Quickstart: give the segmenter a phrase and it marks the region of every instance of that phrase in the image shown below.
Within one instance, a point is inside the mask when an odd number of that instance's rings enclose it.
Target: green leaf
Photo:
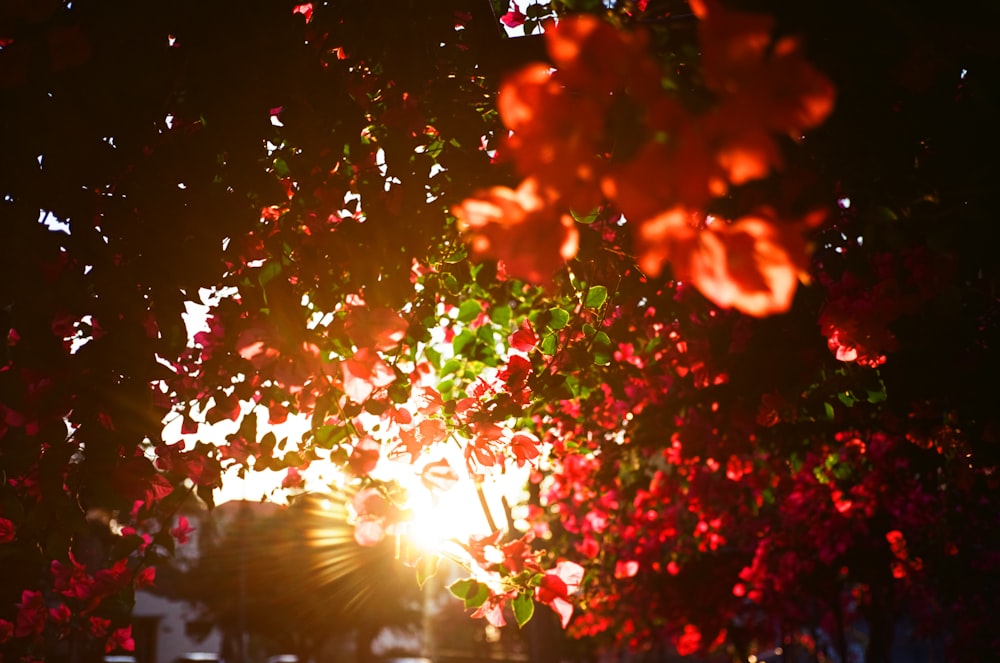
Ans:
[[[388,403],[381,400],[370,399],[364,403],[364,410],[374,415],[380,415],[388,409]]]
[[[258,275],[258,282],[263,288],[269,282],[282,273],[282,267],[280,262],[271,260],[262,266]]]
[[[523,627],[532,618],[534,611],[534,604],[530,593],[522,592],[515,597],[512,602],[512,608],[519,627]]]
[[[824,403],[825,416],[827,420],[833,420],[835,416],[835,411],[833,405],[829,403]]]
[[[469,322],[475,319],[482,311],[482,307],[478,301],[473,299],[464,302],[460,305],[457,319],[461,322]]]
[[[879,403],[886,401],[887,395],[884,384],[881,384],[879,390],[867,390],[867,401],[874,404]]]
[[[550,318],[548,325],[551,329],[556,330],[564,328],[568,323],[571,315],[565,310],[561,308],[553,308],[549,310]]]
[[[463,356],[468,348],[475,342],[475,335],[470,330],[466,329],[461,332],[454,338],[452,343],[454,354],[457,356]]]
[[[508,327],[510,322],[512,313],[510,306],[499,306],[492,308],[490,316],[494,323],[502,327]]]
[[[444,366],[441,368],[440,375],[444,376],[445,375],[456,374],[462,366],[462,362],[458,359],[452,358],[445,362]]]
[[[456,597],[464,600],[475,587],[478,583],[472,579],[467,578],[457,580],[448,587],[449,591]]]
[[[606,286],[593,286],[588,290],[585,303],[588,308],[598,308],[606,302],[608,294]]]
[[[852,407],[856,401],[850,392],[844,392],[839,392],[837,396],[840,401],[847,407]]]
[[[456,581],[449,586],[449,591],[457,597],[463,600],[466,608],[477,608],[484,604],[489,596],[489,591],[487,586],[478,582],[473,579],[461,579]]]
[[[592,345],[593,351],[593,363],[597,365],[606,365],[610,364],[612,357],[611,342],[607,333],[602,331],[595,334]]]
[[[323,425],[315,429],[314,437],[313,437],[315,445],[324,449],[331,449],[345,439],[348,435],[348,430],[346,426]]]
[[[554,355],[557,349],[558,339],[555,334],[549,334],[543,338],[540,344],[540,348],[543,354],[548,355]]]
[[[467,258],[467,251],[464,244],[459,244],[453,253],[443,261],[450,264],[456,264],[463,261]]]
[[[600,212],[599,208],[598,208],[587,214],[582,214],[572,210],[569,212],[574,220],[579,223],[588,225],[596,221]]]
[[[461,290],[461,286],[455,276],[449,273],[445,273],[441,278],[444,285],[452,294],[456,294]]]
[[[416,568],[416,574],[418,586],[422,589],[428,580],[437,574],[440,564],[440,557],[436,555],[422,557],[417,561]]]

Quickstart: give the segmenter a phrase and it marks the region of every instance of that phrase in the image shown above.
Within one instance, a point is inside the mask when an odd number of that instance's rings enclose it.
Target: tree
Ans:
[[[996,277],[988,163],[996,151],[996,50],[986,31],[994,11],[969,3],[951,7],[948,21],[888,1],[862,6],[761,3],[739,9],[711,1],[565,2],[508,8],[502,23],[546,30],[545,35],[505,40],[487,2],[380,2],[131,3],[11,3],[0,17],[4,218],[2,310],[0,555],[4,558],[0,634],[8,657],[127,648],[129,593],[174,546],[173,517],[189,490],[210,504],[224,467],[288,470],[290,483],[310,463],[331,462],[349,473],[359,543],[402,534],[408,514],[405,492],[377,472],[380,462],[400,462],[442,499],[459,474],[481,480],[511,464],[537,469],[526,534],[497,526],[449,552],[476,573],[452,588],[475,614],[500,625],[508,608],[522,624],[538,602],[552,607],[572,633],[638,649],[669,641],[681,652],[727,646],[734,655],[813,637],[813,650],[848,660],[847,628],[864,624],[869,661],[888,660],[893,626],[901,615],[944,633],[958,659],[987,658],[998,649],[988,624],[996,562],[996,417],[985,385],[996,370]],[[184,433],[198,434],[200,422],[239,421],[226,441],[164,439],[164,417],[180,417]],[[181,313],[210,290],[208,327],[190,339]],[[301,441],[262,430],[293,415],[312,420]]]

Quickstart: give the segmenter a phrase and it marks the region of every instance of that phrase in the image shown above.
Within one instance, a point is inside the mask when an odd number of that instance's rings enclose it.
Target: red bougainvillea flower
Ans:
[[[18,610],[16,621],[15,636],[19,638],[40,635],[44,629],[48,615],[48,611],[42,593],[38,591],[23,590],[21,603],[17,604]]]
[[[647,102],[659,91],[660,69],[649,55],[644,33],[638,32],[632,33],[620,31],[605,21],[591,15],[580,15],[563,20],[552,30],[546,32],[547,49],[557,72],[559,82],[574,89],[592,93],[596,97],[606,97],[611,94],[624,91]]]
[[[396,347],[405,337],[409,324],[398,312],[388,308],[382,307],[371,309],[359,306],[349,309],[345,323],[345,327],[348,334],[358,347],[371,348],[381,351],[387,351]]]
[[[572,209],[588,210],[601,202],[599,185],[609,163],[606,156],[613,148],[613,139],[607,135],[608,113],[617,98],[624,95],[641,106],[648,106],[660,95],[658,66],[647,54],[645,41],[640,35],[621,32],[602,20],[589,16],[567,17],[544,35],[555,72],[546,64],[530,65],[509,76],[501,86],[497,105],[502,119],[512,133],[501,145],[500,156],[511,158],[521,174],[537,178],[544,191]]]
[[[507,599],[507,595],[491,595],[471,616],[474,618],[484,618],[495,627],[500,628],[506,625],[506,621],[503,614],[503,607]]]
[[[155,583],[156,571],[156,567],[148,566],[139,571],[135,576],[135,584],[137,588],[152,587]]]
[[[577,591],[584,574],[583,567],[573,562],[560,561],[554,569],[544,574],[536,591],[536,600],[551,607],[560,617],[563,628],[566,628],[573,613],[573,606],[568,597]]]
[[[306,23],[311,22],[314,10],[313,3],[303,3],[296,5],[293,9],[293,13],[304,15]]]
[[[589,209],[600,203],[600,193],[595,186],[603,173],[605,163],[597,156],[607,151],[605,132],[605,118],[612,99],[590,94],[574,95],[547,65],[537,64],[526,67],[510,76],[501,86],[497,104],[504,123],[513,133],[501,144],[499,155],[512,160],[519,172],[537,179],[549,196],[556,196],[573,209]]]
[[[7,620],[0,619],[0,644],[3,644],[12,638],[14,634],[14,624]]]
[[[680,656],[685,656],[693,654],[697,652],[701,646],[702,637],[699,629],[690,624],[684,626],[682,634],[675,639],[675,645]]]
[[[0,518],[0,543],[7,543],[13,541],[16,535],[16,529],[13,522],[5,518]]]
[[[522,12],[517,4],[512,1],[511,6],[514,8],[499,18],[501,22],[508,27],[515,28],[523,25],[527,18]]]
[[[357,518],[355,525],[355,539],[358,544],[364,546],[374,546],[382,540],[389,529],[398,522],[401,515],[397,507],[392,504],[377,488],[366,488],[357,493],[352,503],[353,510]]]
[[[443,458],[436,461],[433,461],[426,464],[420,474],[422,483],[429,491],[436,492],[446,492],[459,482],[459,475],[452,468],[446,459]]]
[[[53,579],[53,589],[64,596],[85,600],[89,599],[93,592],[94,580],[87,571],[85,566],[77,561],[71,551],[68,558],[71,564],[67,565],[58,560],[52,560],[50,568]]]
[[[366,476],[375,469],[381,454],[381,444],[377,441],[369,436],[365,436],[356,443],[351,455],[348,460],[348,467],[354,476]]]
[[[823,122],[832,110],[835,96],[834,85],[803,58],[799,41],[791,36],[772,41],[774,20],[771,16],[728,10],[717,0],[693,0],[690,5],[699,19],[699,42],[702,53],[702,69],[708,86],[729,98],[726,103],[733,103],[748,121],[769,128],[774,131],[796,135]]]
[[[105,644],[105,652],[109,653],[117,650],[130,651],[135,651],[135,643],[132,634],[132,627],[130,625],[115,630],[110,636]]]
[[[538,338],[533,329],[530,322],[526,319],[522,323],[518,330],[511,334],[509,338],[510,347],[513,350],[526,353],[534,349],[538,342]]]
[[[752,316],[764,316],[786,311],[790,308],[799,278],[807,279],[808,247],[803,235],[804,229],[817,225],[823,218],[822,214],[811,215],[802,221],[794,223],[773,222],[767,215],[748,216],[729,224],[717,218],[705,228],[697,228],[698,216],[680,208],[675,208],[641,225],[637,237],[637,251],[640,267],[653,275],[658,274],[663,260],[671,261],[675,278],[693,283],[712,303],[724,308],[734,308]]]
[[[536,459],[540,456],[540,442],[532,435],[525,433],[518,433],[512,437],[509,449],[514,456],[518,467],[522,467],[526,464]]]
[[[576,255],[579,244],[579,234],[571,217],[560,213],[540,194],[536,179],[528,178],[515,190],[504,187],[494,187],[462,202],[451,211],[458,219],[460,228],[467,234],[473,255],[478,259],[502,259],[510,276],[538,284],[547,284],[563,263]]]
[[[395,374],[392,370],[374,351],[367,348],[360,348],[352,358],[344,361],[341,365],[343,376],[344,391],[353,400],[358,403],[364,402],[375,390],[387,386],[395,380]]]
[[[191,527],[186,516],[181,515],[178,519],[177,526],[171,529],[170,532],[177,542],[181,544],[187,543],[190,539],[190,535],[195,529]]]

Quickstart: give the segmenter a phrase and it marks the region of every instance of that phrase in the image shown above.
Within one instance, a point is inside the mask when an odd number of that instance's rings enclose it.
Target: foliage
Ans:
[[[209,505],[225,468],[285,470],[291,487],[310,464],[333,463],[347,473],[358,544],[407,536],[411,492],[380,469],[399,464],[439,501],[463,477],[481,487],[508,468],[533,469],[528,512],[438,552],[471,571],[451,589],[478,618],[523,624],[541,602],[575,635],[634,650],[671,642],[681,653],[726,646],[734,656],[826,633],[829,653],[847,661],[846,629],[865,624],[869,661],[888,660],[894,621],[905,615],[925,631],[943,633],[958,660],[997,652],[988,620],[996,593],[996,416],[987,384],[997,369],[996,231],[990,223],[990,162],[996,153],[997,51],[987,32],[994,10],[958,3],[941,29],[936,16],[894,4],[757,3],[745,11],[711,1],[557,2],[492,11],[488,1],[154,2],[13,3],[0,14],[0,78],[4,157],[0,367],[0,560],[0,641],[9,657],[129,648],[130,593],[187,533],[176,512],[192,490]],[[205,329],[189,335],[182,313],[203,297],[210,307]],[[301,439],[280,438],[266,427],[300,416],[312,424]],[[199,423],[236,423],[226,440],[209,439]],[[184,440],[164,435],[163,421],[179,417]],[[502,25],[546,34],[504,39]],[[430,574],[435,557],[410,560]]]

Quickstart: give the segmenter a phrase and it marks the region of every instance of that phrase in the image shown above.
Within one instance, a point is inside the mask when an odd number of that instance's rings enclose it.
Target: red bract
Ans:
[[[534,349],[538,342],[538,338],[528,320],[524,320],[521,325],[509,338],[509,343],[512,350],[527,353]]]
[[[41,592],[29,590],[23,590],[21,597],[21,602],[17,604],[18,610],[14,636],[19,637],[39,636],[44,629],[48,616],[48,611]]]
[[[108,653],[118,650],[129,651],[135,651],[135,642],[132,636],[132,627],[130,625],[115,630],[109,637],[105,644],[105,652]]]
[[[181,544],[187,543],[190,538],[190,534],[196,529],[191,527],[186,516],[180,515],[176,526],[170,530],[171,535]]]
[[[343,377],[344,391],[354,402],[361,403],[368,399],[376,390],[389,385],[395,380],[395,372],[380,358],[376,352],[367,348],[360,348],[351,359],[346,360],[341,363]]]
[[[520,433],[513,436],[510,442],[510,451],[514,456],[518,467],[523,467],[525,463],[532,461],[539,457],[541,453],[540,448],[540,441],[533,436],[524,433]]]
[[[511,5],[514,8],[499,18],[501,22],[508,27],[515,28],[523,25],[527,17],[521,11],[516,2],[512,2]]]
[[[553,209],[544,199],[535,180],[527,179],[515,191],[501,186],[481,192],[451,210],[468,236],[471,250],[476,258],[502,260],[510,275],[533,283],[548,284],[554,272],[561,268],[563,262],[575,256],[578,248],[579,236],[572,218]]]
[[[459,477],[449,464],[446,459],[441,459],[426,464],[421,472],[421,481],[426,488],[434,492],[445,492],[449,490],[459,481]]]
[[[84,565],[77,562],[71,551],[69,555],[70,565],[66,565],[58,560],[52,560],[50,567],[53,578],[53,589],[64,596],[87,600],[91,597],[95,580],[88,573]]]
[[[352,473],[358,476],[367,476],[376,466],[380,456],[381,446],[378,442],[368,436],[358,441],[354,448],[348,461],[348,466]]]
[[[751,216],[729,223],[717,218],[706,228],[700,228],[696,215],[680,208],[675,208],[642,224],[639,231],[640,267],[653,274],[657,274],[663,261],[669,260],[678,280],[692,282],[710,301],[723,308],[735,308],[745,313],[760,317],[789,310],[798,281],[806,274],[807,246],[802,236],[804,229],[815,224],[818,217],[811,217],[804,223],[783,226],[765,217]]]
[[[349,310],[345,323],[345,328],[348,334],[360,348],[370,348],[380,351],[385,351],[393,349],[405,338],[408,327],[407,321],[396,311],[382,307],[373,309],[357,306]]]
[[[536,599],[540,602],[550,606],[560,617],[563,628],[566,628],[573,613],[573,606],[568,597],[576,592],[583,578],[584,570],[582,566],[573,562],[561,561],[556,565],[555,569],[544,574],[539,585],[536,590]]]
[[[13,541],[16,536],[16,529],[13,522],[5,518],[0,518],[0,543],[7,543]]]
[[[387,531],[399,521],[401,515],[397,507],[391,502],[376,488],[367,488],[358,492],[354,498],[352,504],[356,517],[354,537],[358,544],[364,546],[374,546],[383,539]]]

